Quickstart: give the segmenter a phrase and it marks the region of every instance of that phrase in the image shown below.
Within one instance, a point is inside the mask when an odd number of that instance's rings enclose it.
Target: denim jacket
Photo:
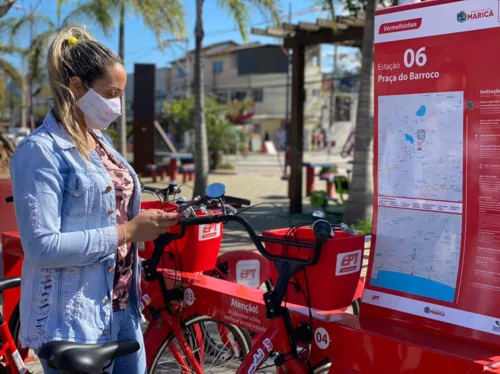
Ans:
[[[115,192],[111,178],[95,151],[90,153],[90,160],[83,160],[70,137],[50,111],[45,119],[43,125],[22,141],[15,151],[11,161],[11,173],[16,217],[24,251],[22,274],[20,311],[21,326],[20,339],[23,347],[37,348],[45,342],[55,340],[66,340],[84,343],[99,343],[110,341],[113,314],[112,309],[112,294],[118,237],[116,225],[116,209]],[[130,219],[139,214],[141,192],[137,176],[131,167],[100,132],[96,131],[96,135],[114,156],[118,158],[130,171],[134,179],[135,189],[128,210]],[[137,322],[140,323],[140,263],[134,246],[134,262],[130,302],[137,312]]]

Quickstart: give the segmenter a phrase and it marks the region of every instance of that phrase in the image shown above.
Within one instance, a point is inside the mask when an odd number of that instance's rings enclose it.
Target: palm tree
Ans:
[[[18,48],[11,46],[0,44],[0,87],[5,87],[5,83],[4,79],[7,78],[13,81],[22,91],[24,88],[25,81],[21,72],[11,63],[5,59],[1,57],[1,55],[19,53],[23,52]],[[0,90],[0,99],[3,94]]]
[[[3,0],[1,4],[0,2],[0,18],[4,16],[10,9],[14,4],[15,2],[15,0]]]
[[[373,120],[374,113],[373,108],[373,62],[374,32],[374,16],[376,5],[376,0],[366,0],[365,5],[365,24],[362,45],[362,60],[360,78],[360,84],[358,101],[355,137],[355,148],[352,179],[348,203],[345,212],[344,217],[345,223],[352,223],[372,218],[373,198]]]
[[[333,20],[335,18],[334,3],[342,6],[355,16],[363,10],[365,17],[365,22],[362,45],[362,59],[355,134],[355,148],[352,179],[349,198],[344,215],[344,221],[349,224],[372,218],[373,198],[373,104],[374,97],[373,92],[373,58],[374,36],[374,16],[377,3],[383,6],[394,4],[398,0],[391,0],[389,4],[384,0],[325,0],[324,2],[330,9]]]
[[[195,103],[195,147],[196,151],[194,156],[195,170],[195,176],[194,195],[203,195],[207,186],[209,167],[206,124],[205,120],[204,95],[204,78],[202,60],[202,44],[204,36],[203,17],[203,10],[204,0],[196,0],[195,48],[194,59],[194,81]],[[228,11],[231,17],[235,20],[244,41],[248,40],[247,39],[248,18],[250,6],[255,6],[264,12],[270,14],[274,22],[279,23],[279,17],[275,0],[218,0],[220,7]]]
[[[172,33],[180,38],[185,35],[184,18],[184,7],[182,1],[176,0],[88,0],[84,2],[78,2],[77,15],[80,16],[86,14],[85,8],[89,11],[93,18],[103,30],[108,31],[115,15],[118,14],[119,22],[119,40],[118,53],[123,62],[125,59],[125,17],[128,12],[132,12],[140,15],[147,26],[154,32],[157,39],[158,45],[161,49],[163,44],[162,37],[164,33]],[[120,121],[118,125],[117,149],[126,157],[126,151],[127,137],[126,130],[127,126],[126,119],[126,99],[124,93],[121,98],[122,102],[122,113]],[[58,0],[58,14],[60,14],[60,7],[70,0]]]
[[[161,49],[163,45],[162,36],[164,32],[173,33],[176,37],[180,38],[185,35],[184,17],[184,7],[182,1],[176,0],[111,0],[119,11],[119,55],[123,62],[125,59],[125,16],[128,8],[141,15],[146,26],[153,30],[157,39],[158,45]],[[125,94],[121,96],[122,104],[122,113],[119,126],[118,127],[117,148],[125,157],[127,150],[127,140],[126,101]]]

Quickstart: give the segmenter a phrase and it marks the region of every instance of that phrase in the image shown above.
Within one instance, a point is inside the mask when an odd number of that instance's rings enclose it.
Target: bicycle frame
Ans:
[[[205,315],[217,320],[257,333],[252,350],[242,363],[237,373],[252,373],[262,366],[271,353],[275,351],[285,355],[284,369],[295,373],[308,372],[309,368],[304,360],[297,359],[286,361],[291,349],[290,339],[286,332],[283,318],[267,319],[263,298],[265,292],[201,274],[183,273],[182,278],[177,275],[175,271],[158,269],[159,278],[155,281],[143,282],[143,299],[145,306],[145,313],[150,323],[144,334],[148,367],[152,366],[152,360],[168,335],[174,334],[193,372],[203,373],[182,331],[182,321],[194,315]],[[327,327],[328,321],[353,317],[340,311],[319,312],[313,311],[313,332],[315,336]],[[288,307],[292,324],[296,327],[301,323],[310,323],[308,308],[290,304]],[[309,349],[308,356],[313,365],[335,356],[336,349],[328,350]],[[170,299],[183,300],[177,304],[176,314],[165,310],[165,300]],[[181,366],[186,365],[177,349],[172,345],[168,347]],[[329,341],[323,343],[323,335],[320,334],[320,344],[330,346]],[[178,289],[183,289],[182,294]]]
[[[25,366],[23,359],[18,351],[9,329],[8,324],[5,320],[2,314],[0,312],[0,334],[2,345],[0,348],[0,356],[5,358],[7,362],[9,372],[13,374],[16,373],[22,374],[29,373]]]

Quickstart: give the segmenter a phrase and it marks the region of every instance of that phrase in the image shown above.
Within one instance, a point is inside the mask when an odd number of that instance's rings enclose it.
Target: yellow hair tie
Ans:
[[[78,39],[75,37],[73,36],[69,38],[68,43],[69,46],[72,47],[76,44],[78,43]]]

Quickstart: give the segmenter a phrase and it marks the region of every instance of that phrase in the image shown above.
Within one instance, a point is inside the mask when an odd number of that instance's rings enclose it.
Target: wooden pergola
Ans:
[[[304,85],[305,81],[304,71],[305,65],[305,51],[306,47],[319,44],[335,44],[344,46],[361,47],[364,27],[364,16],[353,17],[337,16],[334,21],[325,19],[318,19],[316,23],[300,22],[298,24],[284,23],[279,27],[269,27],[265,29],[253,28],[252,34],[283,39],[285,48],[292,50],[292,85],[291,116],[291,127],[289,131],[290,161],[290,173],[289,180],[291,192],[290,209],[291,214],[302,214],[303,156],[304,105],[305,97]]]

